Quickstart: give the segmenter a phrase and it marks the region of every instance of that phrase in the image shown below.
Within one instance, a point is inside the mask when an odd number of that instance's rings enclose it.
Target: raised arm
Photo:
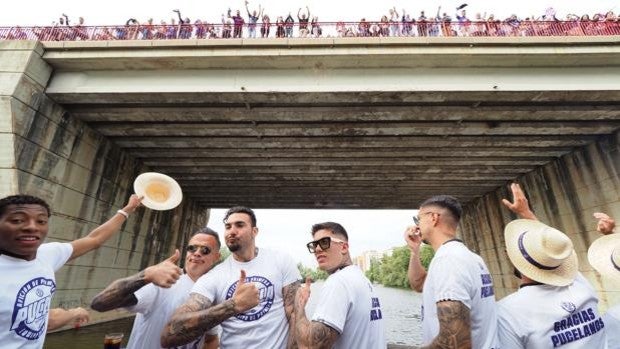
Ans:
[[[91,303],[91,308],[97,311],[102,312],[112,310],[118,308],[132,306],[137,304],[137,299],[134,293],[147,284],[152,283],[160,287],[169,288],[178,280],[181,275],[181,269],[176,265],[180,255],[179,250],[176,250],[174,254],[164,261],[156,265],[147,268],[132,276],[116,280],[100,293],[94,297]]]
[[[502,199],[502,203],[511,211],[516,214],[520,218],[525,219],[538,220],[537,218],[531,210],[527,199],[524,193],[517,182],[510,185],[512,192],[514,202],[511,203],[508,199]]]
[[[282,288],[283,300],[285,312],[289,325],[289,337],[288,339],[287,348],[296,348],[295,333],[295,325],[296,319],[294,314],[295,312],[295,298],[297,291],[300,287],[300,281],[296,281]]]
[[[191,293],[188,301],[177,309],[168,323],[164,328],[161,334],[161,346],[166,348],[183,345],[194,340],[210,329],[221,323],[232,316],[246,311],[256,306],[259,302],[259,295],[256,286],[252,283],[245,283],[245,271],[241,270],[240,277],[235,292],[231,298],[220,304],[213,306],[211,300],[202,295],[195,293]]]
[[[76,327],[78,327],[87,323],[90,321],[90,317],[88,311],[80,307],[79,307],[66,310],[61,308],[56,308],[50,309],[49,313],[49,317],[47,327],[48,331],[54,330],[62,327],[71,323]]]
[[[423,347],[423,349],[464,349],[472,347],[470,315],[470,310],[463,303],[456,301],[442,301],[437,303],[437,313],[439,324],[439,333],[430,345]]]
[[[113,217],[92,231],[85,237],[72,241],[73,252],[69,260],[76,258],[102,246],[111,236],[119,231],[122,225],[126,221],[126,216],[120,213],[116,213]],[[128,215],[132,214],[140,204],[142,197],[132,194],[126,206],[122,210]]]
[[[316,348],[320,349],[325,348],[331,348],[339,337],[339,333],[334,329],[320,322],[314,321],[309,321],[305,313],[305,307],[308,301],[310,294],[310,279],[307,277],[305,285],[297,290],[295,297],[294,311],[295,321],[295,339],[299,348]]]
[[[410,251],[410,257],[407,275],[411,288],[418,292],[422,292],[427,273],[420,261],[420,250],[421,238],[418,232],[417,226],[411,226],[406,229],[404,236],[405,240]]]

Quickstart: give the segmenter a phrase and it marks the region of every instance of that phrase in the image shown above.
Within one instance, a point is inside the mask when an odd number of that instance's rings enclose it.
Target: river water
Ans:
[[[388,343],[415,346],[421,345],[421,318],[420,314],[421,304],[421,295],[412,291],[402,289],[388,288],[381,285],[374,285],[380,299],[383,318],[386,326],[386,335]],[[103,340],[105,333],[116,332],[122,332],[126,335],[123,344],[125,346],[132,327],[133,318],[129,318],[85,327],[78,329],[49,334],[44,345],[44,349],[91,349],[102,348]],[[307,314],[312,314],[315,305],[321,294],[322,281],[312,284],[311,295],[307,308]]]

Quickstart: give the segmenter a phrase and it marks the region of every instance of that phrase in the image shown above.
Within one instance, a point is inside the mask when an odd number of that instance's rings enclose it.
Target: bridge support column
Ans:
[[[0,41],[0,152],[0,196],[19,193],[39,196],[51,204],[53,216],[47,241],[69,241],[83,236],[110,217],[125,204],[133,191],[132,184],[135,177],[148,169],[77,119],[46,95],[45,90],[53,69],[42,60],[43,48],[39,43],[22,41],[16,42]],[[74,261],[60,270],[56,275],[57,290],[53,306],[70,307],[80,306],[88,307],[93,296],[115,279],[133,274],[149,265],[168,257],[175,248],[183,246],[194,231],[206,225],[209,211],[188,200],[184,200],[183,204],[171,211],[159,212],[141,209],[129,218],[122,231],[107,242],[105,246]],[[94,315],[95,322],[127,315],[123,312]]]
[[[596,219],[591,215],[595,212],[605,212],[619,220],[620,216],[620,131],[613,135],[602,138],[598,141],[564,156],[517,179],[526,192],[530,204],[538,218],[543,222],[557,228],[569,235],[573,242],[579,259],[579,269],[598,291],[601,309],[620,303],[620,285],[607,278],[602,277],[592,269],[587,260],[587,251],[590,244],[601,235],[596,230]],[[513,269],[504,250],[503,227],[516,217],[503,207],[500,199],[512,197],[507,185],[478,199],[465,207],[461,227],[466,242],[483,257],[488,264],[494,278],[498,299],[513,292],[518,288],[518,281],[513,275]]]

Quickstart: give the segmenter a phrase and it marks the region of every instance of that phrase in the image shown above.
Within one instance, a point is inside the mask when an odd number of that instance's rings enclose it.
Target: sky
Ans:
[[[367,0],[249,0],[250,11],[262,4],[272,19],[279,15],[286,15],[290,10],[294,15],[299,8],[309,6],[312,16],[317,15],[320,21],[356,21],[363,17],[369,20],[377,20],[394,5],[399,12],[403,9],[417,17],[420,10],[425,10],[427,15],[435,14],[438,6],[442,4],[442,10],[454,15],[456,6],[468,2],[467,12],[471,18],[476,12],[494,14],[496,18],[504,18],[514,13],[521,17],[538,16],[544,14],[546,8],[553,7],[557,10],[558,17],[563,17],[569,13],[584,14],[604,13],[612,9],[616,13],[620,11],[618,0],[598,0],[586,1],[564,0],[521,0],[517,1],[501,0],[424,0],[420,1],[398,0],[387,2]],[[85,17],[85,25],[107,25],[124,24],[128,18],[135,18],[142,22],[152,16],[158,24],[159,20],[168,20],[175,14],[171,11],[176,8],[181,10],[183,17],[189,17],[192,21],[198,18],[212,22],[219,21],[220,17],[229,7],[233,10],[241,9],[243,14],[244,1],[240,0],[229,1],[187,0],[164,1],[160,0],[121,0],[88,1],[82,0],[43,0],[24,1],[4,0],[0,13],[0,26],[23,25],[49,25],[65,12],[74,23],[79,16]]]
[[[405,245],[403,234],[408,225],[413,225],[412,216],[417,214],[417,210],[317,210],[297,210],[255,209],[259,231],[256,240],[256,244],[259,248],[264,247],[288,252],[296,262],[300,262],[309,267],[315,268],[317,264],[313,255],[309,253],[305,246],[308,242],[313,240],[310,232],[313,224],[329,221],[340,223],[345,229],[349,236],[349,243],[352,257],[359,255],[364,251],[371,250],[384,251],[394,247]],[[223,220],[226,209],[212,209],[208,226],[218,232],[223,241],[224,227]]]

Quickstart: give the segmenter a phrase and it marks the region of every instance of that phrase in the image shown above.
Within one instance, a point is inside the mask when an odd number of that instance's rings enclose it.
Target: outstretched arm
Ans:
[[[71,323],[73,323],[76,328],[87,323],[90,321],[90,317],[88,311],[80,307],[79,307],[66,310],[61,308],[56,308],[50,309],[49,313],[49,317],[47,327],[48,331],[54,330],[62,327]]]
[[[259,297],[258,290],[254,284],[245,282],[245,271],[241,270],[240,278],[232,298],[220,304],[213,306],[211,301],[206,297],[196,293],[191,293],[188,301],[177,309],[168,323],[164,328],[161,334],[161,346],[167,348],[186,344],[197,338],[210,329],[221,323],[232,316],[246,311],[256,306],[259,302]]]
[[[537,218],[531,210],[527,199],[524,193],[517,182],[510,185],[512,191],[513,197],[514,202],[511,202],[506,199],[502,199],[502,203],[511,211],[516,214],[520,218],[525,219],[538,220]]]
[[[423,347],[423,349],[460,349],[471,348],[472,346],[470,316],[470,310],[463,303],[456,301],[442,301],[437,303],[437,314],[439,322],[439,333],[431,343],[430,345]]]
[[[137,304],[137,299],[133,293],[149,283],[153,283],[158,286],[168,288],[172,286],[178,279],[181,275],[181,270],[176,264],[180,255],[179,250],[176,250],[174,255],[159,264],[149,267],[132,276],[125,278],[116,280],[100,293],[94,297],[91,303],[91,308],[97,311],[102,312],[111,310],[122,307],[132,306]]]
[[[126,217],[120,213],[116,213],[113,217],[92,231],[85,237],[72,241],[71,244],[73,248],[73,252],[70,258],[70,260],[78,257],[84,255],[84,254],[100,247],[114,234],[118,232],[125,221]],[[132,194],[126,206],[122,210],[128,215],[133,213],[140,204],[142,197]]]
[[[294,331],[295,339],[299,348],[331,348],[338,338],[339,334],[336,330],[320,322],[314,321],[309,321],[305,313],[305,307],[310,295],[310,279],[307,277],[305,285],[297,290],[295,297],[294,311],[295,319],[295,326]]]

